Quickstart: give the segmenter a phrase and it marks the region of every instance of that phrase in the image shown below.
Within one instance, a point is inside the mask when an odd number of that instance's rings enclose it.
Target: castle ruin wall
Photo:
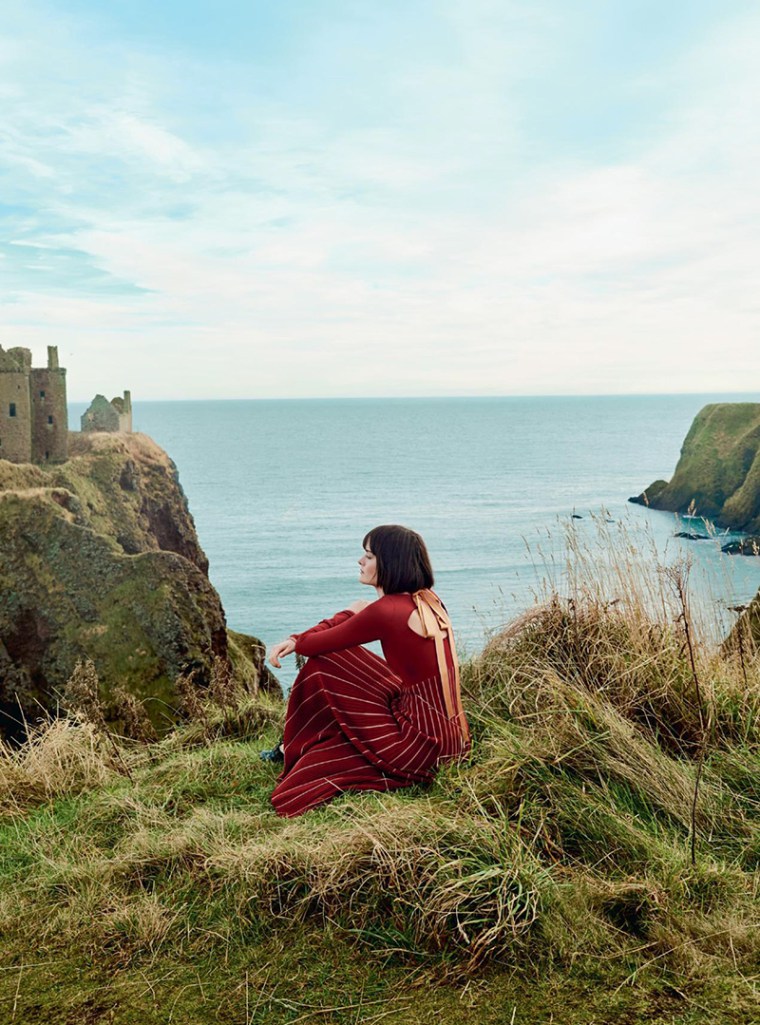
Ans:
[[[119,413],[112,403],[107,400],[105,396],[98,394],[81,418],[81,428],[82,432],[92,431],[97,432],[119,432]]]
[[[31,461],[32,452],[30,424],[31,420],[30,409],[29,378],[25,371],[0,369],[0,457],[18,463]]]
[[[0,349],[0,457],[16,463],[41,462],[64,462],[68,457],[68,415],[67,411],[65,370],[58,366],[57,347],[51,346],[48,350],[48,367],[44,369],[32,368],[31,352],[24,348]]]
[[[33,369],[30,376],[31,388],[32,422],[32,461],[37,463],[54,462],[65,462],[68,457],[68,413],[66,400],[65,369],[50,368],[44,369]]]

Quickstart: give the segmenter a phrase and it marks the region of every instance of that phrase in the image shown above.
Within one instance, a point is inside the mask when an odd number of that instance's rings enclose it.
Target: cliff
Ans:
[[[0,461],[0,711],[8,724],[22,713],[36,717],[41,707],[52,708],[78,659],[92,658],[107,696],[118,683],[143,700],[156,723],[176,704],[174,686],[177,676],[194,670],[200,684],[209,679],[214,660],[233,666],[236,676],[248,690],[274,683],[263,666],[259,642],[228,633],[220,598],[207,577],[208,561],[199,544],[175,465],[161,448],[145,435],[71,434],[69,461],[63,465],[44,467]]]
[[[760,533],[760,403],[719,403],[705,406],[696,417],[685,439],[674,475],[670,482],[659,480],[654,482],[640,495],[629,500],[659,510],[700,515],[713,521],[720,528]]]

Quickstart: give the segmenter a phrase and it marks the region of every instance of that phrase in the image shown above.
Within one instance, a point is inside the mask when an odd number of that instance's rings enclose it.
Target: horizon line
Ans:
[[[426,401],[528,399],[548,398],[561,399],[631,398],[698,397],[714,395],[727,396],[735,395],[742,396],[757,394],[760,402],[760,389],[747,391],[639,392],[548,393],[481,394],[409,395],[343,395],[321,396],[248,396],[210,397],[172,397],[141,399],[132,399],[133,404],[143,404],[173,402],[328,402],[387,401]],[[90,404],[94,399],[68,398],[67,404]]]

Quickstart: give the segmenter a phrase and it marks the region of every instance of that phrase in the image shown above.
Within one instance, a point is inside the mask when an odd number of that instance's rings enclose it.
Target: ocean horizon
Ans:
[[[672,537],[678,529],[675,516],[632,505],[626,501],[658,478],[671,478],[693,416],[709,401],[759,401],[755,393],[700,395],[173,400],[144,402],[134,396],[134,429],[152,436],[173,458],[231,628],[258,636],[268,645],[295,631],[302,630],[368,593],[357,581],[357,562],[365,532],[380,522],[399,522],[418,530],[428,543],[436,575],[436,588],[448,605],[463,652],[473,655],[491,633],[535,602],[549,574],[560,583],[564,532],[570,527],[593,551],[600,525],[651,540],[666,561],[690,556],[694,562],[693,585],[698,600],[713,604],[728,625],[727,606],[751,598],[760,587],[760,560],[720,554],[721,538],[693,543]],[[70,428],[77,429],[87,403],[69,403]],[[287,687],[294,672],[292,660],[280,677]]]

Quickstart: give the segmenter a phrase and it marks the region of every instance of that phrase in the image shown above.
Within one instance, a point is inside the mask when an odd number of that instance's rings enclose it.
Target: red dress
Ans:
[[[387,791],[432,779],[439,764],[462,756],[469,749],[469,732],[459,696],[457,663],[448,620],[437,597],[430,590],[414,594],[386,594],[360,612],[343,611],[295,637],[297,653],[310,657],[296,679],[289,697],[284,736],[285,766],[272,795],[273,807],[282,816],[296,816],[346,791],[365,790]],[[421,636],[409,627],[408,620],[416,608],[432,636]],[[380,640],[385,660],[359,645]],[[430,609],[443,616],[444,630],[436,630]]]

